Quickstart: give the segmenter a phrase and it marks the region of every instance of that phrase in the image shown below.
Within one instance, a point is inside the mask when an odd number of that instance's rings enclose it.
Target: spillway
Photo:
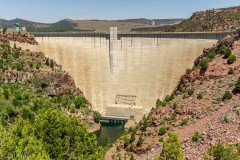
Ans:
[[[144,113],[148,113],[155,104],[156,100],[159,98],[163,100],[166,95],[170,94],[176,86],[181,75],[184,74],[187,68],[192,67],[194,60],[201,54],[203,49],[211,46],[216,43],[217,39],[183,38],[171,38],[151,36],[123,36],[118,39],[117,44],[117,55],[114,61],[116,62],[114,66],[111,65],[111,58],[109,55],[109,38],[106,36],[91,36],[85,37],[35,37],[39,44],[38,46],[40,51],[44,52],[47,56],[55,60],[57,63],[62,64],[64,70],[66,70],[74,79],[77,85],[83,92],[87,99],[91,102],[93,109],[103,114],[106,112],[106,106],[110,104],[114,104],[116,95],[132,95],[136,96],[136,105],[143,107]]]

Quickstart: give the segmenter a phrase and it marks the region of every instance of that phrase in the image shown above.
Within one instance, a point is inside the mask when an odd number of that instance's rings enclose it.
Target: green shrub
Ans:
[[[193,69],[188,68],[187,70],[186,68],[186,74],[191,74],[192,70]]]
[[[135,140],[135,136],[136,132],[132,132],[131,135],[130,139],[130,143],[134,142]]]
[[[160,107],[162,105],[162,101],[159,99],[157,99],[156,103],[156,107]]]
[[[24,107],[23,109],[22,107],[21,114],[23,119],[27,119],[32,120],[34,117],[34,115],[29,108]]]
[[[140,135],[140,137],[138,139],[137,146],[140,147],[143,143],[144,140],[142,135]]]
[[[84,97],[77,97],[74,102],[76,108],[79,109],[81,107],[86,107],[86,101]]]
[[[222,45],[219,49],[217,53],[220,54],[224,54],[226,51],[227,47],[224,45]]]
[[[195,132],[192,138],[192,141],[195,142],[199,142],[200,138],[201,138],[199,132]]]
[[[48,67],[50,63],[49,62],[49,58],[46,58],[46,64]]]
[[[227,58],[232,54],[231,49],[227,48],[224,53],[225,58]]]
[[[50,65],[50,66],[53,70],[54,66],[54,62],[51,58]]]
[[[200,65],[201,69],[205,69],[206,70],[209,66],[209,60],[210,62],[209,58],[206,58],[202,59],[199,63],[199,67]]]
[[[181,120],[183,121],[180,123],[180,127],[181,126],[187,125],[187,120],[183,119],[185,120]]]
[[[175,110],[177,108],[177,104],[175,103],[174,103],[172,108]]]
[[[198,93],[197,97],[198,99],[202,99],[203,97],[202,93]]]
[[[166,132],[166,128],[165,127],[161,127],[159,130],[158,134],[160,135],[164,135]]]
[[[230,68],[228,72],[228,74],[234,74],[234,69],[232,68]]]
[[[6,108],[6,112],[9,117],[15,117],[16,114],[14,108],[9,106],[9,107]]]
[[[240,92],[240,77],[239,77],[235,85],[237,91]]]
[[[229,63],[227,64],[233,64],[236,60],[236,56],[234,55],[230,55],[228,58],[227,62]]]
[[[130,159],[131,160],[135,160],[135,159],[132,153]]]
[[[228,91],[226,91],[223,97],[223,100],[228,100],[232,98],[232,93],[231,93]]]
[[[98,123],[100,122],[101,114],[99,112],[95,111],[93,113],[94,120],[97,124]]]
[[[3,29],[3,34],[5,34],[7,30],[7,28],[5,26]]]
[[[130,143],[130,139],[128,137],[124,137],[124,148],[126,148]]]
[[[210,60],[214,59],[216,54],[214,52],[210,52],[207,56],[207,58],[212,59]]]
[[[148,126],[148,120],[145,115],[144,113],[143,120],[143,124],[141,129],[144,131],[146,131],[146,129]]]
[[[209,157],[210,156],[214,159],[212,159],[207,156],[206,159],[211,160],[238,160],[240,156],[240,147],[239,143],[238,145],[233,145],[224,147],[224,146],[220,144],[217,144],[213,146],[208,150]]]
[[[193,95],[194,91],[194,90],[195,89],[192,88],[188,89],[188,94],[189,96]]]

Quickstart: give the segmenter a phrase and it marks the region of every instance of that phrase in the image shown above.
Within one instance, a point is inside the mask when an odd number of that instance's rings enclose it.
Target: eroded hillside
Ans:
[[[239,115],[240,107],[240,96],[239,92],[240,74],[240,43],[236,34],[227,37],[219,42],[211,48],[204,50],[202,55],[197,58],[194,67],[186,70],[186,74],[182,76],[175,90],[172,95],[168,96],[163,100],[157,100],[156,105],[148,116],[144,116],[142,121],[136,127],[129,130],[108,152],[106,159],[116,159],[120,157],[129,159],[132,154],[137,159],[141,160],[159,157],[162,151],[163,144],[164,140],[168,137],[168,133],[173,132],[177,133],[181,142],[181,149],[186,159],[203,159],[204,155],[208,153],[208,149],[216,144],[229,145],[240,143],[240,119]]]
[[[194,13],[189,19],[185,20],[179,24],[166,26],[157,27],[153,27],[139,28],[132,29],[132,31],[145,32],[200,32],[221,31],[234,31],[239,25],[239,19],[240,11],[239,7],[232,7],[230,8],[216,9],[198,12]]]

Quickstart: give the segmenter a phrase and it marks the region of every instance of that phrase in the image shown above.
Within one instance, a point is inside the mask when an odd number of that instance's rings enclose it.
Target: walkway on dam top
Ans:
[[[118,33],[118,39],[121,39],[121,37],[142,37],[161,38],[177,38],[196,39],[221,39],[230,34],[235,33],[233,32],[131,32],[121,33],[122,32]],[[33,35],[37,37],[105,37],[109,40],[110,34],[110,33],[88,32],[32,32]]]

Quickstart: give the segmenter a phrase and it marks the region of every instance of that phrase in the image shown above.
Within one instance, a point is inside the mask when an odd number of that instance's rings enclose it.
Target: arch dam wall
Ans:
[[[62,64],[63,68],[73,77],[77,85],[83,92],[92,105],[94,110],[98,111],[104,115],[106,112],[107,105],[115,103],[115,97],[117,94],[124,95],[136,95],[136,106],[143,106],[143,113],[149,113],[158,98],[163,99],[166,95],[171,93],[177,84],[181,75],[185,73],[185,70],[193,65],[193,61],[201,54],[203,49],[211,46],[217,42],[217,40],[222,38],[227,34],[195,34],[185,33],[183,34],[120,34],[116,43],[117,49],[114,59],[114,65],[112,65],[112,60],[109,53],[109,35],[105,34],[76,34],[68,35],[70,34],[60,35],[56,34],[46,35],[36,35],[36,39],[39,44],[37,48],[58,63]]]

